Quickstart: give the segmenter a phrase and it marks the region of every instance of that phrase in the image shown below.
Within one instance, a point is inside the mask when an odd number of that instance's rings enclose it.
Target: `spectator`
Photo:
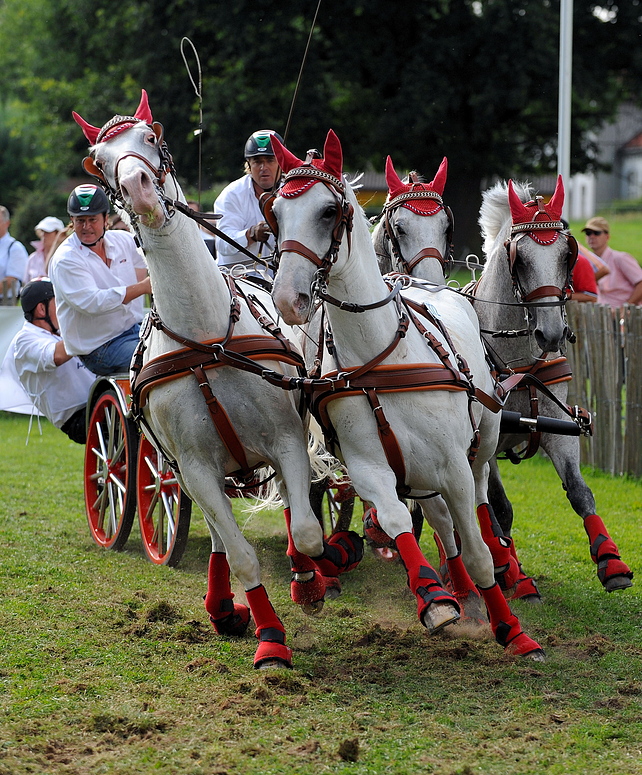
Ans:
[[[571,280],[573,290],[570,296],[571,300],[596,303],[598,291],[597,284],[598,278],[608,273],[607,269],[600,259],[577,242],[578,253]],[[570,228],[568,222],[562,218],[564,228],[570,235]]]
[[[214,234],[208,231],[199,223],[199,228],[200,234],[208,249],[213,256],[216,257],[216,252],[214,238]],[[191,210],[197,213],[201,211],[198,202],[190,199],[187,203]]]
[[[23,245],[10,235],[9,231],[10,221],[10,214],[7,208],[0,204],[0,300],[4,303],[14,303],[15,299],[14,292],[19,286],[24,277],[28,260],[27,250]]]
[[[78,356],[90,371],[103,375],[127,372],[138,341],[140,325],[143,315],[144,295],[152,292],[144,260],[131,234],[123,230],[107,230],[109,203],[104,191],[93,184],[84,184],[73,190],[68,201],[68,211],[72,221],[73,233],[57,250],[51,262],[50,273],[56,293],[57,312],[61,331],[67,352]]]
[[[273,134],[282,142],[282,137],[272,130],[260,130],[252,134],[246,142],[244,151],[245,161],[245,175],[229,184],[219,195],[214,204],[214,212],[223,215],[218,224],[218,229],[242,246],[259,257],[267,258],[274,250],[274,239],[268,225],[263,219],[259,204],[259,198],[264,193],[273,190],[280,177],[280,170],[273,151],[270,138]],[[219,237],[215,239],[219,266],[231,267],[239,264],[251,269],[256,269],[256,263]]]
[[[589,219],[582,230],[586,235],[589,247],[609,269],[609,273],[598,281],[598,302],[618,308],[625,304],[642,305],[642,268],[633,256],[625,252],[614,250],[607,245],[610,237],[608,221],[600,216]]]
[[[21,290],[20,301],[25,319],[23,326],[11,342],[9,350],[14,356],[14,364],[19,380],[37,409],[76,443],[84,444],[86,440],[85,410],[90,388],[96,377],[78,359],[68,354],[58,330],[53,283],[47,278],[40,278],[27,283]]]
[[[25,284],[37,277],[41,277],[47,274],[48,263],[52,255],[58,244],[58,238],[60,234],[65,232],[65,226],[61,220],[52,216],[47,216],[36,225],[35,230],[38,240],[31,243],[36,249],[29,257],[25,274],[23,281]]]

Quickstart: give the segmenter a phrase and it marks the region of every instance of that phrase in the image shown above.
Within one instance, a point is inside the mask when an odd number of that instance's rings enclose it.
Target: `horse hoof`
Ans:
[[[317,601],[301,604],[301,610],[307,615],[311,616],[315,616],[320,614],[323,608],[324,604],[324,600],[322,599]]]
[[[488,624],[485,605],[481,597],[472,590],[466,595],[456,595],[462,611],[461,621],[470,624],[478,626],[484,626]]]
[[[239,637],[245,634],[250,620],[250,611],[248,607],[242,604],[234,604],[234,611],[222,618],[215,619],[210,615],[210,621],[218,635]]]
[[[274,658],[275,659],[267,659],[262,661],[258,664],[255,664],[254,668],[260,670],[277,669],[291,669],[292,665],[282,660]]]
[[[323,599],[327,601],[337,599],[340,595],[342,590],[341,583],[337,577],[324,576],[323,579],[325,583],[325,593]]]
[[[630,578],[626,576],[615,576],[606,580],[603,585],[605,590],[608,592],[612,592],[618,590],[626,589],[632,587],[632,582]]]
[[[433,635],[447,626],[455,623],[460,619],[460,615],[456,608],[449,603],[431,603],[421,617],[421,621],[423,625],[427,630],[429,635]]]

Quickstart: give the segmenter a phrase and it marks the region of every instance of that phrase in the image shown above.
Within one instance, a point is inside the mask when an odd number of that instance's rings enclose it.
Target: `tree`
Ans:
[[[298,156],[322,141],[331,126],[342,140],[348,169],[382,168],[388,153],[399,169],[413,168],[431,175],[445,154],[451,163],[446,196],[456,215],[456,243],[460,250],[479,247],[476,223],[481,188],[495,177],[525,177],[556,169],[559,0],[376,0],[322,0],[287,140]],[[37,146],[29,163],[32,175],[76,175],[87,145],[69,116],[73,108],[94,124],[102,124],[116,112],[133,112],[143,86],[148,90],[154,115],[165,124],[172,153],[183,180],[194,185],[198,176],[198,103],[180,55],[180,39],[187,35],[197,47],[203,70],[202,168],[205,185],[239,175],[244,141],[255,128],[285,129],[311,22],[319,0],[237,0],[230,2],[191,0],[123,0],[117,4],[100,0],[6,0],[0,6],[0,59],[10,104],[19,108],[8,128],[36,138]],[[572,128],[572,171],[589,170],[597,164],[589,133],[612,116],[621,100],[640,97],[635,87],[642,75],[641,2],[575,0],[574,82]]]

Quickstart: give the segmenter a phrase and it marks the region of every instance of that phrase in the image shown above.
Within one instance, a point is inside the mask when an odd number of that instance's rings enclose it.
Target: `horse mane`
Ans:
[[[482,203],[478,221],[484,243],[483,247],[485,254],[489,255],[499,235],[505,230],[512,221],[508,198],[508,185],[506,181],[500,181],[482,194]],[[532,186],[530,182],[513,181],[514,189],[523,204],[533,198]]]

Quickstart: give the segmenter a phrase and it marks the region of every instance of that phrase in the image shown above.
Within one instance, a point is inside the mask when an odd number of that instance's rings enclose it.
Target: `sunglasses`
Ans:
[[[584,231],[587,236],[598,236],[604,233],[602,230],[598,230],[586,229]]]

